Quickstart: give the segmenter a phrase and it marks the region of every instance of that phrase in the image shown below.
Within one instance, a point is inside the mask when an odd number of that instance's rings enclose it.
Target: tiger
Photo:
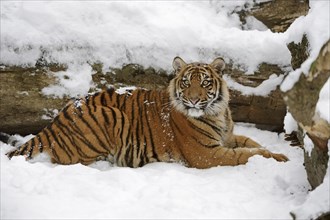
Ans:
[[[219,57],[209,64],[199,62],[187,63],[180,57],[175,57],[172,64],[174,69],[174,77],[166,89],[150,90],[139,88],[119,94],[114,88],[108,89],[70,101],[59,113],[48,126],[27,142],[14,150],[6,153],[10,160],[13,156],[24,155],[27,161],[42,153],[48,155],[53,163],[66,165],[80,163],[84,165],[88,165],[102,158],[106,158],[117,166],[137,168],[153,162],[176,162],[188,167],[203,169],[218,166],[232,166],[246,164],[252,156],[257,155],[283,162],[289,160],[285,155],[278,153],[272,153],[250,138],[233,134],[234,124],[229,107],[229,91],[226,83],[223,78],[223,71],[225,67],[224,59]]]

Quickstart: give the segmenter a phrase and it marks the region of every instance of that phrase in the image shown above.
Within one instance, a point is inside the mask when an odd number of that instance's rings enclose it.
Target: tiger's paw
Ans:
[[[271,153],[271,157],[280,162],[285,162],[289,161],[288,157],[283,154]]]
[[[261,149],[260,148],[259,153],[266,158],[273,158],[277,161],[281,162],[285,162],[289,160],[284,154],[273,153],[266,149]]]

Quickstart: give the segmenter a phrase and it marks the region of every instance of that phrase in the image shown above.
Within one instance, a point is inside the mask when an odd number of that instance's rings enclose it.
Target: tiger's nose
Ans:
[[[199,101],[201,99],[196,98],[198,99],[190,99],[190,102],[194,105],[196,105]]]

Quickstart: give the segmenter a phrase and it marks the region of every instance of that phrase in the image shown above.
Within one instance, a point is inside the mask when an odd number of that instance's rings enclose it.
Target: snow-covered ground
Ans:
[[[87,166],[78,164],[69,166],[55,165],[45,161],[33,163],[26,162],[24,157],[15,157],[10,162],[4,154],[13,147],[2,143],[1,148],[1,219],[17,219],[21,218],[40,219],[79,218],[77,219],[142,218],[209,218],[226,219],[230,218],[239,219],[289,219],[291,211],[298,209],[304,202],[308,196],[309,185],[303,165],[303,151],[297,147],[291,147],[288,142],[283,140],[283,135],[259,130],[248,124],[240,124],[235,127],[236,134],[245,134],[257,140],[272,151],[286,154],[291,160],[285,163],[279,163],[272,159],[266,159],[259,156],[252,157],[246,165],[234,167],[218,167],[202,170],[187,168],[179,164],[153,163],[138,169],[114,167],[103,161]],[[310,215],[317,210],[309,210]]]
[[[273,33],[255,19],[249,17],[247,25],[240,24],[238,15],[232,12],[252,4],[252,0],[237,1],[48,1],[1,1],[0,47],[0,63],[7,65],[34,65],[42,56],[45,62],[60,62],[68,65],[68,70],[58,73],[59,83],[43,89],[44,95],[85,95],[92,86],[92,69],[88,63],[101,62],[105,71],[109,71],[109,67],[119,67],[126,63],[135,63],[171,71],[172,58],[179,55],[187,61],[198,61],[211,62],[215,56],[223,56],[226,61],[233,61],[235,65],[251,75],[261,62],[278,65],[289,73],[281,87],[284,92],[292,87],[302,72],[306,74],[311,63],[316,57],[321,47],[330,37],[330,1],[310,1],[311,8],[308,15],[298,18],[285,33]],[[299,219],[314,218],[323,211],[330,211],[329,168],[323,184],[311,192],[303,165],[303,151],[296,147],[290,147],[288,142],[284,141],[284,133],[280,134],[259,130],[248,124],[238,124],[235,128],[236,133],[250,136],[272,151],[286,154],[291,161],[282,163],[256,156],[252,158],[247,165],[232,167],[217,167],[205,170],[190,169],[178,164],[154,163],[138,169],[113,167],[105,162],[99,162],[87,167],[79,164],[70,166],[53,165],[46,161],[31,163],[26,162],[23,157],[13,158],[10,162],[5,155],[12,147],[0,141],[1,161],[1,219],[24,219],[104,218],[194,218],[289,219],[292,211]],[[305,61],[301,68],[294,71],[290,70],[290,54],[286,44],[292,41],[299,42],[305,32],[310,42],[310,58]],[[283,81],[283,77],[273,75],[257,88],[250,88],[239,85],[226,76],[229,86],[248,94],[266,95]],[[330,122],[330,112],[325,110],[329,105],[329,80],[322,90],[316,112],[323,118]],[[289,113],[285,120],[285,126],[289,133],[297,127]]]

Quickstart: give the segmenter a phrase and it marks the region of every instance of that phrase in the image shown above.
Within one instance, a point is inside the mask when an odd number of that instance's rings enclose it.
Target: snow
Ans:
[[[229,86],[247,95],[259,95],[266,96],[280,84],[282,92],[290,90],[301,74],[307,74],[310,66],[317,56],[322,46],[330,37],[329,1],[310,1],[310,13],[297,19],[285,33],[273,33],[264,25],[254,18],[248,16],[246,25],[242,25],[237,14],[231,12],[252,6],[253,0],[231,1],[96,1],[0,1],[0,69],[7,65],[34,66],[37,61],[63,63],[69,68],[65,71],[56,72],[58,83],[42,89],[44,95],[63,97],[67,95],[74,97],[85,96],[94,85],[92,81],[93,71],[90,64],[96,62],[103,64],[103,72],[110,71],[109,67],[119,67],[128,63],[137,63],[146,67],[150,66],[172,72],[172,59],[178,55],[188,62],[194,61],[211,62],[217,56],[221,56],[248,74],[252,74],[262,62],[279,65],[287,74],[282,84],[283,76],[272,75],[255,89],[238,84],[226,75]],[[12,147],[0,141],[1,163],[1,219],[57,219],[162,218],[273,219],[291,219],[290,211],[300,219],[315,218],[323,212],[329,211],[329,168],[323,183],[311,193],[303,163],[303,150],[297,147],[292,147],[284,139],[284,135],[260,130],[249,124],[236,124],[234,132],[252,137],[273,152],[285,153],[291,161],[281,163],[255,155],[246,165],[231,167],[216,167],[204,170],[187,168],[179,164],[154,163],[138,169],[120,168],[101,161],[86,167],[80,164],[65,166],[52,164],[43,156],[32,163],[26,162],[23,157],[16,157],[9,161],[5,155]],[[310,45],[310,57],[295,72],[290,69],[290,53],[286,45],[292,41],[299,42],[306,32]],[[329,79],[321,91],[315,112],[329,122]],[[284,120],[286,132],[297,130],[297,124],[289,112]],[[45,109],[44,119],[51,118],[59,112],[55,109]],[[305,144],[310,151],[313,146],[306,135]],[[23,138],[16,135],[21,143],[29,139],[32,135]],[[128,88],[121,88],[119,92],[125,93]],[[22,96],[29,95],[23,91]]]
[[[254,18],[248,16],[246,25],[241,23],[237,14],[233,12],[252,6],[253,0],[241,1],[146,1],[142,3],[138,1],[9,1],[1,2],[1,43],[0,56],[2,64],[32,66],[43,57],[43,62],[58,62],[68,66],[68,70],[55,75],[59,78],[59,84],[50,86],[43,90],[43,94],[62,97],[68,95],[73,97],[78,95],[83,96],[87,94],[89,88],[93,86],[90,79],[93,72],[88,63],[102,63],[104,72],[109,71],[109,67],[119,67],[128,63],[137,63],[146,67],[150,66],[172,71],[171,63],[173,58],[179,55],[188,62],[195,61],[211,62],[216,56],[223,56],[227,62],[233,62],[235,66],[250,74],[254,72],[262,62],[279,65],[286,73],[290,68],[290,53],[286,45],[292,41],[298,42],[305,32],[310,43],[310,58],[305,61],[300,69],[290,72],[285,81],[281,86],[282,91],[288,91],[300,76],[301,72],[307,73],[311,63],[316,57],[321,47],[329,37],[329,17],[329,1],[310,1],[311,8],[309,14],[296,19],[285,33],[273,33],[260,22]],[[270,90],[261,90],[259,94],[266,94]]]
[[[223,79],[224,78],[228,85],[228,87],[237,91],[241,91],[242,95],[257,95],[267,97],[270,93],[272,91],[276,90],[277,86],[279,86],[282,81],[284,76],[282,75],[277,76],[276,74],[272,74],[268,79],[263,81],[259,86],[255,87],[251,87],[242,85],[243,84],[238,83],[229,76],[228,75],[224,75]]]
[[[288,110],[284,119],[284,129],[287,134],[289,134],[293,132],[294,131],[298,131],[298,125],[297,123],[290,112]]]
[[[319,99],[316,106],[316,112],[318,115],[329,123],[330,123],[330,84],[330,78],[329,78],[322,88],[319,95]]]
[[[310,197],[308,192],[310,188],[303,165],[303,151],[297,147],[291,147],[288,142],[284,141],[284,135],[266,131],[259,130],[250,124],[236,124],[234,133],[247,135],[258,141],[272,151],[286,154],[291,161],[283,163],[257,156],[251,158],[247,164],[234,167],[218,167],[202,170],[185,167],[179,164],[171,163],[153,163],[137,169],[112,166],[107,162],[100,161],[86,167],[80,164],[67,166],[51,164],[47,159],[32,163],[25,161],[24,157],[16,157],[9,161],[5,155],[13,147],[0,142],[1,160],[1,219],[67,219],[71,218],[96,219],[125,218],[153,218],[158,219],[179,218],[254,219],[289,219],[291,211],[299,209]],[[324,193],[330,190],[324,187],[320,190]],[[323,197],[322,204],[330,201]],[[315,214],[312,208],[307,214]],[[19,141],[27,140],[33,136],[29,136]]]
[[[58,78],[58,83],[55,85],[51,85],[42,89],[42,93],[45,95],[54,96],[62,98],[64,96],[69,94],[72,97],[76,97],[81,96],[87,93],[92,86],[93,88],[92,76],[91,74],[92,70],[91,66],[86,63],[84,64],[75,64],[70,65],[66,71],[60,71],[55,74]]]
[[[311,192],[310,192],[305,201],[298,209],[294,210],[294,213],[297,213],[297,218],[300,219],[304,219],[311,218],[315,219],[323,213],[327,211],[329,212],[330,203],[329,199],[330,195],[329,193],[330,187],[330,160],[328,160],[327,169],[327,170],[323,181],[324,182]],[[328,141],[328,149],[330,149],[330,141]],[[330,150],[328,153],[330,157]]]
[[[304,144],[304,148],[310,158],[313,149],[314,147],[313,141],[310,139],[308,135],[304,134],[305,135],[303,140]]]
[[[301,67],[289,73],[288,77],[284,81],[281,86],[281,90],[285,92],[291,89],[298,80],[301,74],[301,73],[308,74],[310,67],[312,63],[317,57],[319,53],[321,48],[330,38],[330,1],[315,1],[310,1],[310,11],[306,16],[298,18],[293,22],[289,28],[285,33],[287,36],[287,44],[293,41],[297,43],[301,41],[303,34],[306,34],[310,45],[309,56],[305,62],[301,66]]]
[[[245,29],[250,28],[249,30],[242,30],[238,15],[231,12],[243,8],[245,3],[253,3],[247,1],[179,1],[175,2],[167,1],[146,1],[142,3],[138,1],[36,1],[7,1],[1,2],[1,60],[2,64],[19,65],[34,65],[42,55],[46,62],[58,62],[70,66],[66,74],[73,79],[75,75],[83,75],[84,79],[87,70],[91,76],[92,71],[84,67],[81,73],[76,66],[85,63],[101,62],[105,71],[112,67],[119,67],[127,63],[138,63],[146,67],[151,66],[171,71],[172,58],[180,54],[187,62],[198,61],[210,62],[217,56],[222,56],[250,74],[263,62],[285,66],[290,65],[290,54],[284,42],[286,38],[281,34],[275,34],[253,19],[248,19]],[[46,90],[45,94],[60,96],[65,93],[74,96],[75,87],[73,88],[64,85],[61,88],[57,87]],[[75,93],[88,92],[82,89]],[[60,76],[61,84],[64,81]]]
[[[130,93],[132,93],[130,92],[134,90],[138,88],[134,86],[127,86],[129,87],[124,86],[126,87],[121,87],[118,89],[116,89],[116,93],[121,94],[125,94],[127,93],[131,95]]]

